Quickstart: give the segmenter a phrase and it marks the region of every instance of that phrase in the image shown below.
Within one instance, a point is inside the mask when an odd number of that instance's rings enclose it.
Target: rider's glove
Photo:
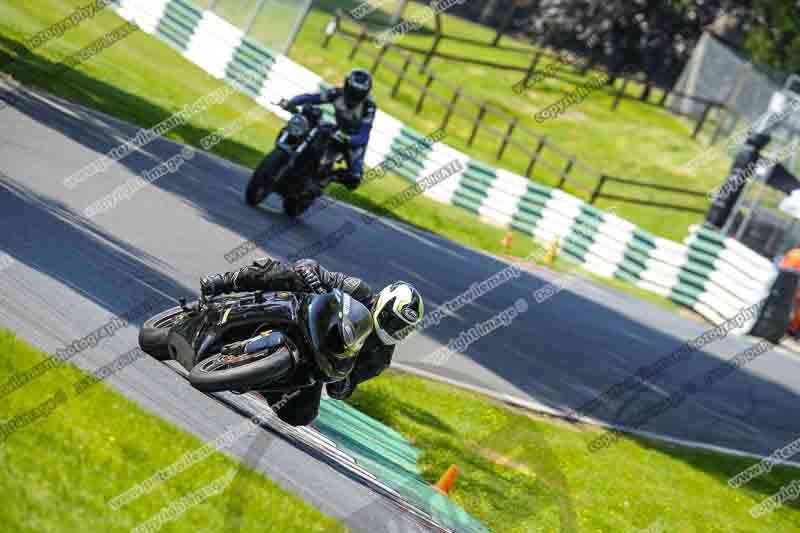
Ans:
[[[326,292],[322,285],[321,281],[312,266],[305,263],[301,260],[296,263],[294,269],[295,271],[302,280],[308,289],[317,294],[322,294]]]
[[[344,379],[339,381],[328,383],[326,385],[326,389],[328,396],[334,399],[341,400],[347,399],[352,394],[356,387],[353,385],[349,376]]]
[[[336,141],[342,144],[349,145],[351,141],[351,136],[343,131],[341,130],[336,130],[332,137]]]
[[[225,292],[225,285],[226,285],[224,277],[220,274],[214,274],[212,275],[202,277],[200,281],[201,292],[202,296],[211,297]]]
[[[285,99],[281,99],[277,104],[278,106],[287,111],[291,113],[295,113],[297,111],[297,107],[293,105],[290,104],[290,100]]]

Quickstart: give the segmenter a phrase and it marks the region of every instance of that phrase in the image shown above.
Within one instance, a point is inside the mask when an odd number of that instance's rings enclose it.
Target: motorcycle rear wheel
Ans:
[[[140,329],[138,342],[141,350],[156,359],[161,361],[171,359],[168,348],[167,339],[171,328],[177,318],[184,312],[181,307],[176,306],[154,316],[147,320]]]

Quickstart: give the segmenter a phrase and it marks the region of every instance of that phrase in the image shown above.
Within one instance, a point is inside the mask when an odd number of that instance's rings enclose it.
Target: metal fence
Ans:
[[[767,69],[753,63],[742,53],[728,45],[707,31],[700,39],[675,87],[680,91],[698,98],[712,98],[725,100],[725,106],[717,110],[717,130],[711,138],[712,144],[724,136],[756,124],[765,117],[775,93],[780,91],[789,74]],[[770,132],[778,145],[787,142],[800,131],[800,112],[787,117],[785,122]],[[697,116],[704,112],[703,108],[694,100],[675,95],[668,100],[669,107],[681,113]]]

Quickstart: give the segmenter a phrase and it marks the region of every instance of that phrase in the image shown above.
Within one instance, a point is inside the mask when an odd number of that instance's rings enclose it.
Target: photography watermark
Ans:
[[[419,29],[423,27],[424,23],[434,18],[436,14],[444,11],[457,4],[462,5],[468,0],[434,0],[430,5],[422,7],[420,12],[416,13],[412,19],[405,20],[384,31],[374,38],[374,43],[376,47],[383,47],[390,43],[400,39],[405,34]]]
[[[55,69],[48,73],[49,78],[53,78],[59,76],[68,70],[77,66],[88,60],[127,37],[132,33],[140,29],[133,20],[132,22],[127,22],[99,38],[77,52],[71,55],[61,62]],[[3,97],[13,101],[15,91],[10,92]],[[5,101],[0,99],[0,110],[10,104]]]
[[[422,362],[434,365],[444,365],[450,358],[458,353],[463,353],[475,342],[499,329],[510,326],[517,317],[528,310],[528,303],[525,298],[518,298],[513,305],[503,310],[484,321],[477,322],[467,330],[462,330],[457,337],[450,339],[446,345],[428,355]]]
[[[626,422],[622,424],[626,429],[639,429],[647,423],[667,411],[676,408],[684,402],[686,398],[711,387],[718,382],[724,379],[733,372],[738,370],[772,349],[773,345],[767,341],[762,341],[757,344],[746,349],[730,360],[720,364],[711,370],[705,373],[699,386],[694,380],[687,381],[680,390],[655,403],[640,410]],[[589,452],[596,452],[607,448],[618,441],[620,437],[625,432],[621,429],[612,429],[589,442],[588,446]]]
[[[373,12],[378,9],[385,4],[387,4],[387,0],[370,0],[362,3],[349,11],[350,15],[354,20],[359,20],[365,17]]]
[[[134,363],[138,360],[147,356],[141,349],[137,347],[122,354],[109,363],[99,368],[89,375],[72,385],[76,394],[81,394],[91,387],[109,378]]]
[[[539,111],[535,115],[536,122],[541,123],[547,120],[556,118],[565,112],[569,108],[582,102],[593,92],[605,86],[610,78],[607,73],[599,73],[591,76],[589,80],[585,82],[579,87],[569,94]]]
[[[238,261],[257,248],[259,244],[263,244],[274,238],[279,236],[298,224],[302,218],[325,209],[334,203],[324,197],[320,197],[310,208],[299,217],[288,221],[272,225],[264,231],[237,246],[224,254],[225,260],[232,264]],[[385,177],[386,171],[400,166],[403,160],[413,160],[418,159],[437,142],[446,136],[445,132],[439,129],[407,146],[396,154],[390,154],[379,164],[366,171],[363,184]]]
[[[760,503],[754,506],[749,510],[749,514],[754,518],[759,518],[774,511],[782,506],[786,502],[792,500],[796,500],[800,494],[800,479],[795,479],[783,486],[774,494]]]
[[[380,214],[389,214],[407,202],[464,169],[463,164],[460,160],[455,160],[441,167],[429,175],[417,181],[412,185],[397,193],[379,205],[378,210]],[[355,232],[360,227],[347,220],[340,227],[323,238],[288,255],[286,260],[293,261],[302,257],[311,257],[337,246],[347,236]],[[380,220],[376,215],[367,212],[362,215],[362,220],[366,226]]]
[[[208,484],[202,488],[183,497],[176,501],[173,501],[169,506],[162,508],[160,512],[152,518],[132,529],[130,533],[149,533],[157,531],[166,524],[175,520],[191,508],[200,504],[212,497],[224,492],[234,479],[237,473],[237,468],[230,468],[227,473]]]
[[[0,399],[13,392],[52,369],[71,359],[86,349],[95,347],[105,338],[112,338],[119,330],[129,327],[130,321],[141,318],[155,309],[156,300],[150,300],[141,303],[125,313],[113,318],[103,325],[86,335],[59,349],[47,359],[24,372],[17,373],[0,386]],[[158,299],[159,304],[164,300]]]
[[[535,71],[530,78],[523,78],[512,86],[512,90],[517,94],[521,94],[526,90],[534,86],[535,84],[552,77],[557,73],[561,65],[568,66],[572,66],[578,61],[577,57],[570,53],[562,51],[556,57],[557,61],[549,64],[541,70]]]
[[[716,199],[723,200],[733,193],[738,190],[746,183],[753,179],[757,174],[768,170],[775,165],[789,157],[793,152],[791,144],[788,144],[773,154],[763,155],[753,162],[748,163],[744,168],[738,170],[733,178],[725,181],[722,185],[711,190],[707,194],[707,199],[712,202]]]
[[[800,451],[800,437],[794,441],[783,447],[772,452],[769,457],[763,459],[758,463],[750,467],[729,479],[727,484],[732,488],[737,488],[762,475],[771,472],[772,468],[780,462],[788,460]]]
[[[212,441],[193,451],[185,454],[170,465],[158,471],[147,479],[137,484],[109,501],[108,505],[116,511],[142,496],[151,492],[162,483],[172,478],[198,463],[206,459],[215,452],[223,448],[227,448],[245,436],[253,432],[260,427],[267,425],[268,419],[256,416],[241,423],[217,437]],[[285,393],[280,401],[271,406],[273,412],[277,412],[285,406],[289,401],[300,393],[299,389],[289,393]]]
[[[152,168],[143,172],[141,177],[130,178],[123,184],[115,188],[112,192],[89,205],[84,210],[84,215],[90,219],[114,208],[124,200],[129,200],[139,191],[164,176],[178,171],[186,161],[193,159],[195,152],[191,147],[185,146],[180,152]]]
[[[38,420],[48,416],[61,405],[66,402],[68,398],[63,390],[59,390],[55,395],[25,413],[16,416],[6,423],[0,425],[0,443],[4,443],[12,434],[32,424]]]
[[[692,170],[702,164],[706,164],[713,160],[721,153],[725,151],[732,154],[746,143],[747,139],[754,135],[757,130],[765,131],[773,124],[780,123],[800,108],[800,100],[792,98],[789,106],[779,113],[773,113],[768,110],[753,121],[750,126],[741,128],[735,133],[729,136],[721,145],[707,149],[684,165],[687,170]],[[763,123],[760,127],[759,128],[759,123]]]
[[[138,130],[136,134],[123,143],[115,147],[102,156],[72,174],[63,180],[63,185],[69,189],[73,189],[90,178],[107,170],[114,162],[122,160],[134,151],[144,147],[155,139],[160,138],[173,129],[185,124],[195,115],[223,102],[229,97],[237,92],[237,88],[249,80],[256,82],[261,81],[261,74],[253,73],[245,76],[240,80],[229,80],[230,85],[224,85],[218,89],[201,97],[191,104],[186,104],[177,112],[150,128]]]
[[[534,478],[548,488],[538,497],[516,502],[521,506],[514,518],[517,525],[532,526],[543,513],[554,514],[558,519],[558,533],[573,533],[578,531],[578,517],[575,502],[559,458],[546,436],[531,425],[511,422],[495,425],[495,421],[488,421],[492,426],[485,434],[475,435],[467,445],[472,449],[481,452],[491,451],[491,457],[501,457],[504,464],[512,464],[527,450],[536,449],[536,459],[530,467],[531,472],[528,478]],[[388,485],[393,495],[390,500],[400,499],[403,510],[410,504],[414,513],[406,511],[392,513],[384,530],[399,533],[424,530],[439,531],[462,531],[474,529],[475,521],[462,509],[445,496],[428,487],[422,487],[417,476],[391,476],[386,482],[378,480],[381,485]],[[229,491],[224,531],[231,533],[241,531],[244,506],[255,497],[254,487],[239,476]],[[387,497],[376,497],[348,514],[343,523],[355,525],[370,523],[377,514],[386,515],[387,501]],[[275,435],[270,432],[259,432],[241,462],[245,464],[258,464],[268,452]],[[341,523],[328,528],[324,533],[340,533]],[[374,476],[362,481],[368,486],[372,486]],[[505,497],[520,497],[519,493]],[[350,466],[341,467],[349,472]]]
[[[678,349],[648,365],[644,365],[638,368],[636,373],[617,383],[575,409],[567,408],[568,416],[577,419],[604,405],[613,405],[615,400],[627,392],[635,392],[643,389],[655,379],[664,374],[669,368],[682,361],[688,361],[692,353],[715,341],[726,337],[732,331],[743,326],[748,321],[756,319],[759,315],[762,302],[758,302],[741,310],[734,316],[721,324],[682,344]]]

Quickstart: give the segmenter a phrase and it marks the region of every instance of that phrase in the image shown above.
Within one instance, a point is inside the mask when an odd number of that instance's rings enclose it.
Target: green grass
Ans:
[[[6,71],[22,83],[42,88],[61,97],[83,104],[142,127],[150,127],[165,119],[184,105],[193,102],[220,87],[221,83],[182,57],[163,42],[142,32],[135,33],[58,78],[47,74],[58,68],[57,62],[121,24],[121,19],[116,14],[106,11],[39,49],[31,58],[7,66]],[[467,246],[513,257],[523,257],[540,248],[528,235],[512,230],[513,244],[508,251],[499,243],[508,230],[478,221],[475,216],[461,209],[420,196],[406,203],[393,213],[396,218],[442,235]],[[0,65],[11,53],[13,45],[23,38],[69,14],[79,1],[41,0],[34,6],[16,0],[12,3],[0,4]],[[253,168],[261,160],[283,123],[278,117],[267,116],[214,146],[213,153]],[[249,97],[235,94],[223,102],[191,117],[187,123],[170,131],[167,136],[172,139],[197,146],[204,136],[232,122],[257,104]],[[335,184],[328,191],[332,196],[373,211],[377,210],[378,204],[408,185],[407,181],[396,175],[389,174],[384,178],[372,182],[351,193]],[[573,270],[602,283],[671,309],[676,307],[670,301],[620,281],[601,278],[576,269],[573,264],[560,260],[552,267],[557,270]]]
[[[613,176],[703,191],[719,184],[729,168],[731,159],[724,154],[695,172],[684,169],[683,165],[708,147],[689,138],[694,124],[657,107],[625,99],[616,111],[609,109],[613,97],[602,91],[597,91],[556,119],[539,124],[534,119],[535,113],[570,92],[585,79],[565,70],[561,75],[564,79],[551,78],[518,95],[510,88],[523,76],[518,72],[434,59],[430,67],[441,79],[464,87],[465,93],[487,101],[519,119],[518,123],[544,135],[597,171]],[[353,61],[347,59],[353,43],[337,35],[327,49],[320,48],[324,27],[331,19],[335,7],[350,8],[361,1],[323,0],[315,4],[290,54],[291,58],[321,75],[329,82],[338,83],[352,66],[371,67],[374,59],[361,51]],[[397,76],[387,68],[379,68],[376,74],[375,96],[380,108],[421,131],[433,131],[441,122],[445,110],[429,99],[418,116],[414,111],[420,92],[409,85],[402,85],[395,99],[389,95]],[[448,127],[448,144],[478,159],[524,175],[529,159],[521,150],[510,146],[500,163],[495,160],[500,139],[481,131],[470,148],[466,143],[473,125],[465,119],[454,117]],[[617,213],[657,235],[681,241],[688,234],[688,226],[702,220],[702,215],[619,202]],[[440,51],[524,66],[528,65],[531,56],[451,41],[442,41]],[[611,183],[603,192],[704,208],[705,199],[657,191],[632,188],[626,185]],[[443,26],[445,33],[490,41],[495,32],[476,24],[444,13]],[[597,181],[587,171],[575,171],[575,182],[565,189],[577,193],[585,199]],[[427,49],[432,39],[430,30],[407,33],[399,42]],[[394,12],[394,3],[389,4],[366,18],[375,32],[384,27],[388,14]],[[551,186],[557,183],[555,175],[540,165],[534,172],[534,179]],[[546,149],[542,158],[560,171],[567,161]],[[485,123],[504,133],[508,123],[488,117]],[[399,67],[404,60],[397,52],[388,52],[385,59]],[[533,150],[537,140],[519,133],[514,136]],[[451,91],[434,82],[434,91],[449,101]],[[630,94],[639,95],[643,86],[632,82],[626,91]],[[422,85],[426,78],[411,69],[411,79]],[[478,106],[470,104],[463,110],[471,116],[477,115]],[[614,202],[601,198],[597,207],[607,208]],[[411,2],[407,11],[410,15],[421,7]],[[524,44],[504,36],[502,44]],[[433,29],[433,21],[428,21],[427,30]],[[545,59],[540,67],[550,64]]]
[[[748,514],[749,509],[800,475],[798,469],[779,467],[735,490],[727,486],[727,480],[756,461],[689,449],[636,438],[624,438],[604,451],[589,454],[586,444],[603,431],[595,428],[527,415],[473,393],[393,371],[360,386],[349,401],[352,405],[403,434],[424,452],[418,464],[424,478],[434,483],[450,464],[455,464],[460,471],[450,498],[495,532],[541,532],[564,531],[609,532],[632,531],[660,522],[668,532],[783,532],[800,530],[800,508],[795,501],[758,520]],[[564,524],[576,524],[573,530]]]
[[[235,467],[237,475],[225,491],[190,509],[167,527],[165,531],[223,531],[230,498],[246,497],[241,516],[242,531],[263,531],[266,522],[273,531],[334,531],[337,526],[333,520],[283,490],[260,474],[239,465],[227,456],[217,452],[115,512],[107,502],[186,454],[200,448],[204,442],[151,414],[101,383],[77,395],[73,386],[87,375],[71,365],[66,365],[50,371],[0,401],[0,420],[4,423],[40,405],[62,389],[66,394],[66,401],[58,405],[52,413],[11,434],[5,442],[0,441],[0,494],[4,495],[0,509],[0,532],[28,531],[47,532],[128,531],[157,514],[172,502],[203,488]],[[16,338],[9,332],[0,330],[0,383],[42,361],[47,356]]]

